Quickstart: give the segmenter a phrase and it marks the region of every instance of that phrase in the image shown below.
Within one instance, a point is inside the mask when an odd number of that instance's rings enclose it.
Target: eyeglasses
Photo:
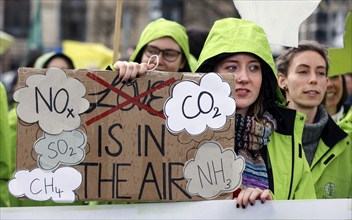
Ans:
[[[170,62],[174,62],[179,56],[182,52],[171,49],[168,49],[162,50],[154,46],[150,46],[148,45],[145,49],[145,53],[147,57],[151,57],[153,55],[159,55],[161,51],[162,53],[162,55],[165,60]]]

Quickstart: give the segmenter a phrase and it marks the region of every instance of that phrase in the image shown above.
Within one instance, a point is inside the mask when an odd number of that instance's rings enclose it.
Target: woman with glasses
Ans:
[[[143,31],[138,42],[134,52],[130,58],[130,62],[124,61],[117,61],[114,65],[110,66],[111,69],[119,71],[120,78],[124,81],[131,79],[135,79],[139,75],[145,74],[147,70],[155,68],[159,71],[178,72],[190,72],[191,68],[189,64],[190,58],[188,39],[185,28],[176,22],[167,20],[163,18],[160,18],[148,24]],[[158,62],[156,67],[155,59],[151,57],[153,55],[158,55]],[[147,64],[150,58],[153,63]]]

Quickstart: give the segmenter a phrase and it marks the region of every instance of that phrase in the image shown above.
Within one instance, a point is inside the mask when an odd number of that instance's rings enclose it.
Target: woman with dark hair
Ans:
[[[284,108],[285,101],[277,84],[276,71],[271,49],[264,30],[254,23],[244,20],[233,18],[227,18],[216,21],[210,31],[198,61],[197,72],[216,72],[224,74],[231,74],[235,76],[233,93],[236,103],[235,128],[235,152],[245,159],[245,169],[242,175],[242,185],[239,194],[234,194],[238,207],[242,206],[244,208],[249,204],[254,205],[256,199],[263,201],[274,199],[314,199],[315,195],[313,183],[309,168],[301,148],[301,139],[304,117],[295,111]]]
[[[347,104],[346,102],[348,95],[347,87],[345,77],[347,75],[339,75],[328,77],[327,89],[326,96],[324,100],[324,106],[329,114],[336,123],[347,133],[351,135],[350,137],[352,140],[352,110],[351,105]]]
[[[63,69],[74,69],[75,67],[73,63],[72,59],[63,53],[51,52],[47,53],[46,53],[37,58],[34,65],[35,68],[44,68],[57,67]]]
[[[336,124],[325,109],[321,104],[325,96],[328,83],[328,76],[329,62],[326,48],[317,42],[311,41],[304,41],[299,44],[297,48],[292,48],[284,52],[277,58],[278,78],[279,85],[285,92],[288,108],[296,110],[303,113],[307,116],[304,127],[302,139],[302,144],[314,181],[316,194],[318,199],[341,198],[352,198],[352,175],[351,171],[352,167],[352,142],[347,133]],[[328,98],[332,95],[328,94]]]
[[[331,115],[335,122],[337,122],[341,120],[345,114],[344,110],[349,110],[349,108],[345,108],[344,104],[348,97],[347,90],[345,82],[345,78],[341,75],[336,75],[338,76],[334,76],[328,77],[326,96],[324,101],[324,105],[329,114]]]

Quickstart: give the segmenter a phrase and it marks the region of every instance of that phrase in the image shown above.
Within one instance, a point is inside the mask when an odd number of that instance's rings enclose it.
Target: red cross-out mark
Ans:
[[[171,83],[175,82],[175,78],[171,78],[156,86],[134,97],[133,98],[121,90],[111,85],[102,79],[95,75],[89,72],[85,75],[90,78],[104,86],[108,88],[112,91],[120,95],[127,100],[119,105],[116,106],[106,111],[101,114],[86,121],[86,125],[88,126],[116,111],[129,104],[132,103],[153,114],[165,120],[165,116],[161,113],[152,108],[151,108],[140,102],[139,103],[139,99],[153,92],[171,84]]]

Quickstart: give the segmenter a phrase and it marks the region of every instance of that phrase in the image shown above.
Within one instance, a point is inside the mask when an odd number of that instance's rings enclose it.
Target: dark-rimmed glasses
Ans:
[[[145,49],[145,53],[147,57],[151,57],[153,55],[159,55],[161,51],[162,53],[162,55],[165,60],[170,62],[174,62],[182,52],[176,50],[170,49],[168,49],[162,50],[154,46],[147,45]]]

